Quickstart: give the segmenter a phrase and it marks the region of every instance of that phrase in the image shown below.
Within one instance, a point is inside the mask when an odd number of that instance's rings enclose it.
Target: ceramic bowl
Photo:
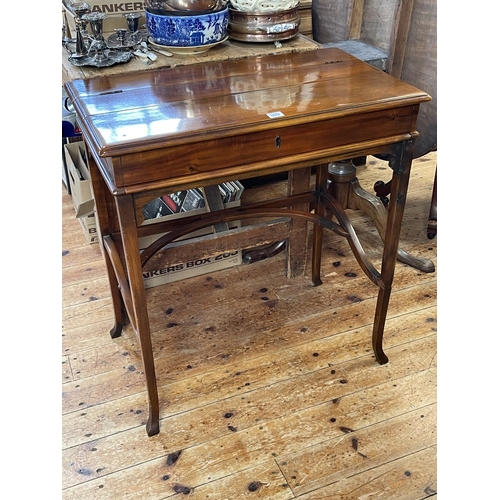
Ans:
[[[190,47],[194,46],[198,47],[211,44],[222,41],[227,35],[228,17],[228,8],[227,6],[220,10],[202,13],[194,12],[171,12],[167,15],[162,15],[147,11],[145,13],[146,17],[147,27],[151,37],[156,44],[174,47]]]
[[[222,5],[222,0],[144,0],[144,9],[159,14],[167,14],[172,11],[187,11],[204,12],[212,10],[218,10],[224,6],[228,2],[224,1]]]

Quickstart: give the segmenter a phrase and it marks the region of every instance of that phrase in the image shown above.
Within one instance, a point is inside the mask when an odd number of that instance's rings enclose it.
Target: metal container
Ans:
[[[227,32],[229,37],[235,40],[250,42],[270,42],[290,39],[294,37],[299,33],[300,19],[297,6],[287,10],[272,12],[247,12],[229,8],[229,20]]]

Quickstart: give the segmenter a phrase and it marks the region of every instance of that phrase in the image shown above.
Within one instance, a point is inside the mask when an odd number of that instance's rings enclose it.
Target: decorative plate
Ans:
[[[201,54],[207,52],[212,48],[226,41],[229,38],[226,36],[225,38],[217,42],[200,46],[191,46],[187,47],[173,46],[168,46],[155,43],[151,37],[149,37],[148,42],[154,47],[165,50],[177,55],[196,55]]]

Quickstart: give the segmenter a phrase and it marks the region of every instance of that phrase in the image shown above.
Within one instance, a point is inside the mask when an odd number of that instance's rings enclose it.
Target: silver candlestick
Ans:
[[[91,9],[90,5],[84,2],[79,2],[71,5],[71,9],[75,16],[75,26],[80,26],[83,36],[87,36],[86,27],[87,22],[84,18],[84,16],[91,13]]]
[[[90,24],[92,32],[94,36],[94,39],[103,39],[102,33],[103,31],[103,23],[107,16],[106,14],[97,12],[88,13],[82,16],[82,20],[86,21]]]
[[[65,9],[63,15],[62,35],[62,39],[63,43],[66,43],[74,41],[71,35],[71,31],[68,22],[68,21]]]
[[[75,52],[72,54],[76,57],[82,57],[86,55],[88,51],[88,34],[86,31],[86,26],[87,22],[82,18],[87,14],[91,12],[91,8],[89,4],[84,2],[76,2],[68,5],[68,8],[74,16],[75,20],[76,39],[67,39],[63,40],[68,48],[68,43],[76,43]],[[67,26],[66,12],[65,14],[65,22]],[[68,27],[68,33],[69,31],[69,25]]]
[[[132,12],[130,13],[124,13],[123,16],[126,19],[129,31],[132,33],[136,33],[138,30],[139,18],[140,20],[141,15],[140,13]]]
[[[99,68],[111,66],[118,63],[128,62],[131,57],[131,52],[126,52],[114,51],[110,50],[106,41],[103,36],[103,23],[107,16],[105,13],[93,12],[82,15],[82,20],[88,22],[92,31],[91,43],[89,48],[88,53],[85,57],[74,57],[74,54],[70,58],[70,62],[77,66],[94,66]]]
[[[107,16],[105,13],[93,12],[95,13],[86,14],[81,18],[89,23],[92,31],[93,37],[89,50],[89,55],[94,52],[94,60],[97,62],[104,62],[107,57],[104,50],[107,49],[107,45],[102,34],[103,32],[103,23]]]
[[[143,14],[136,12],[127,13],[123,14],[123,16],[127,22],[128,28],[131,34],[131,39],[137,43],[141,42],[143,38],[139,30],[139,20]]]

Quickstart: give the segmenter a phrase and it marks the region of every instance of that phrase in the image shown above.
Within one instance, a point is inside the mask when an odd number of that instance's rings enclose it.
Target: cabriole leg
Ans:
[[[389,164],[393,170],[393,176],[391,182],[391,188],[382,260],[380,289],[378,295],[372,337],[372,343],[377,361],[381,364],[387,363],[388,359],[383,350],[383,337],[396,262],[401,228],[402,224],[412,162],[413,140],[409,140],[394,146],[394,154]]]
[[[145,376],[149,403],[149,415],[146,429],[149,436],[159,433],[159,403],[149,321],[139,248],[137,244],[138,239],[133,196],[129,195],[116,196],[116,205],[122,238],[124,258],[130,287],[131,305],[132,310],[128,313],[134,317],[132,322],[135,326],[140,345],[141,354]]]

